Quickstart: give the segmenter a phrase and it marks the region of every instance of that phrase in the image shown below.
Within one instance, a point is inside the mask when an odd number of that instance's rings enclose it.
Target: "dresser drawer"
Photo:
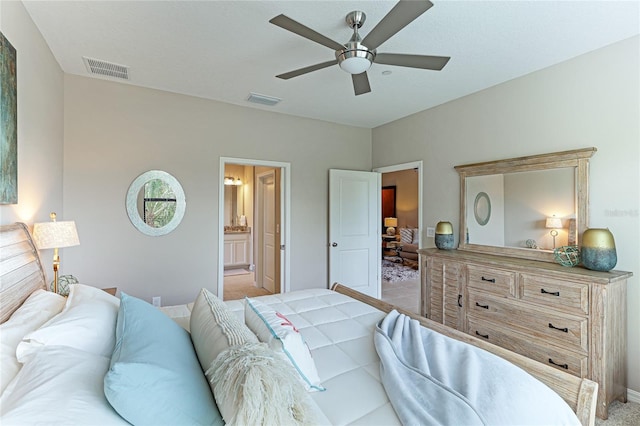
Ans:
[[[467,285],[470,287],[480,289],[501,296],[515,296],[515,273],[492,268],[473,265],[468,265],[468,278]]]
[[[577,283],[554,279],[545,276],[525,274],[520,274],[520,298],[526,301],[546,306],[566,312],[572,312],[580,314],[589,314],[589,288],[588,284]]]
[[[588,377],[588,358],[586,354],[577,353],[556,348],[543,341],[537,340],[516,331],[511,330],[499,324],[495,324],[478,318],[473,315],[469,315],[468,320],[468,333],[474,336],[510,350],[579,377]]]
[[[469,297],[467,311],[478,318],[502,324],[507,328],[513,329],[537,339],[548,340],[561,347],[581,351],[588,351],[587,318],[555,312],[547,309],[528,305],[513,299],[506,299],[493,296],[487,293],[469,289]]]

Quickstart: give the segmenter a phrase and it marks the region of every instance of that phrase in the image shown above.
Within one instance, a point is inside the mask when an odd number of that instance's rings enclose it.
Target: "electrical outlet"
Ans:
[[[161,307],[161,296],[154,296],[156,297],[152,297],[152,302],[153,306],[157,307]]]
[[[433,227],[427,227],[427,237],[434,237],[435,235],[435,228]]]

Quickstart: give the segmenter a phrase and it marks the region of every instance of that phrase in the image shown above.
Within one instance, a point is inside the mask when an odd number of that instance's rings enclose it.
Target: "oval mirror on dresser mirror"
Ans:
[[[186,207],[186,201],[184,191],[176,178],[167,172],[156,170],[150,170],[137,177],[129,187],[126,198],[126,207],[129,218],[134,227],[144,234],[151,236],[158,236],[167,234],[175,229],[180,223],[184,215]]]
[[[458,249],[462,250],[550,262],[554,262],[553,252],[555,241],[551,242],[550,230],[545,227],[546,219],[550,217],[561,218],[562,226],[557,246],[579,244],[578,240],[588,225],[588,172],[589,160],[597,150],[592,147],[582,149],[455,166],[460,178],[460,216]]]

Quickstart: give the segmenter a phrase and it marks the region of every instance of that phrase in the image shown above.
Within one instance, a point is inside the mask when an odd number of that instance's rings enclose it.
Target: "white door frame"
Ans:
[[[420,230],[419,235],[419,242],[418,247],[422,248],[423,218],[423,160],[417,161],[388,166],[374,168],[372,171],[382,173],[380,174],[387,173],[406,170],[417,169],[418,173],[418,229]],[[418,262],[420,269],[421,267],[421,262]]]
[[[285,250],[281,250],[280,263],[280,288],[282,293],[290,291],[290,241],[291,177],[291,163],[284,162],[227,157],[220,157],[219,176],[219,210],[218,233],[219,237],[218,242],[218,283],[217,290],[218,297],[222,299],[224,294],[224,236],[223,232],[224,226],[224,176],[226,164],[232,164],[254,166],[261,166],[277,168],[281,169],[281,212],[280,245],[284,245]]]

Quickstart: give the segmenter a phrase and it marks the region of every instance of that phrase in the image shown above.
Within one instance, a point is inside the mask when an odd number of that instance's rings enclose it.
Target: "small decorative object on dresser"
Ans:
[[[560,264],[564,266],[571,267],[578,265],[580,262],[580,254],[579,247],[574,245],[569,246],[564,246],[554,249],[554,257],[556,261]]]
[[[435,244],[438,249],[449,250],[454,249],[454,242],[453,227],[450,222],[441,221],[436,225],[435,234]]]
[[[590,228],[585,231],[581,241],[582,245],[581,252],[582,263],[586,268],[597,271],[609,271],[614,268],[617,262],[617,257],[614,238],[612,234],[608,229],[598,228]]]
[[[429,319],[464,332],[581,378],[587,378],[599,383],[597,416],[606,420],[609,404],[615,400],[627,401],[626,340],[626,305],[627,279],[634,274],[622,271],[600,272],[577,268],[566,268],[555,263],[455,250],[420,249],[419,253],[422,265],[421,285],[422,299],[421,313]]]

